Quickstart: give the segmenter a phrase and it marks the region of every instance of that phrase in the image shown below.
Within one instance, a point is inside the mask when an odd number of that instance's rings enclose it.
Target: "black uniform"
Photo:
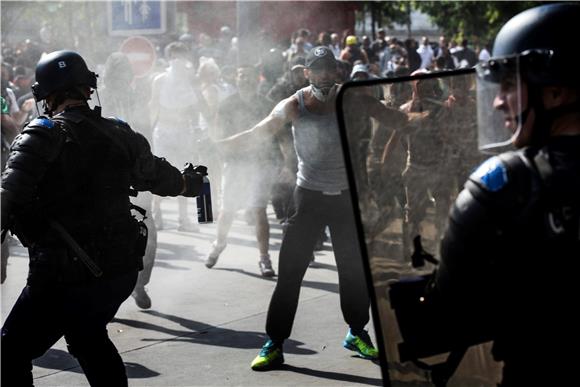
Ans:
[[[130,295],[142,264],[143,249],[140,224],[131,213],[130,186],[139,191],[147,190],[162,196],[177,196],[183,189],[182,174],[165,160],[154,156],[146,139],[120,120],[103,118],[87,106],[69,108],[51,119],[39,118],[29,123],[12,145],[10,157],[2,177],[2,230],[11,229],[29,250],[30,262],[27,284],[2,327],[2,385],[32,385],[31,360],[42,355],[64,335],[70,351],[79,362],[92,386],[117,386],[128,385],[124,367],[117,350],[107,335],[106,326],[112,319],[123,301]],[[96,276],[79,257],[80,253],[65,238],[67,233],[102,271],[102,275]]]
[[[541,149],[530,147],[516,152],[506,153],[485,162],[469,179],[451,211],[450,223],[441,247],[442,261],[436,276],[436,290],[447,299],[454,301],[458,311],[474,306],[493,315],[491,327],[495,338],[493,352],[494,358],[505,362],[502,386],[559,385],[559,381],[569,382],[577,378],[570,351],[576,349],[577,277],[580,255],[580,135],[552,137]]]

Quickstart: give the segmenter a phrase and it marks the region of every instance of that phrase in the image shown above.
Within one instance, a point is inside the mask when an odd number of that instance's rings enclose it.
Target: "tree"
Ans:
[[[489,2],[477,1],[413,1],[413,7],[421,11],[430,16],[431,20],[440,27],[445,35],[459,40],[466,38],[471,41],[484,43],[491,42],[503,24],[513,16],[524,10],[547,2],[527,1],[493,1]]]
[[[382,1],[374,2],[378,8],[380,15],[378,22],[380,26],[385,26],[392,29],[394,24],[406,25],[410,27],[410,15],[412,8],[411,2],[405,1]]]

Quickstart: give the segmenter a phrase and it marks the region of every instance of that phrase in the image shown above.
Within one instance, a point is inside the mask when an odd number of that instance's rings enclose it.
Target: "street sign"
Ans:
[[[156,57],[156,52],[152,43],[147,38],[140,36],[133,36],[128,38],[121,44],[120,51],[127,56],[131,64],[135,77],[142,77],[147,75],[152,69],[155,63]]]
[[[109,19],[109,35],[135,35],[158,34],[166,33],[166,5],[164,1],[139,0],[117,0],[115,1],[109,1],[108,7]]]

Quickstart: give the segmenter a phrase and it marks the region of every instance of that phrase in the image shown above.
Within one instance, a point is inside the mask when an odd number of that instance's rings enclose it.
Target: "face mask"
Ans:
[[[311,89],[316,99],[322,102],[326,102],[328,98],[329,93],[332,87],[328,87],[320,88],[313,84],[311,84]]]

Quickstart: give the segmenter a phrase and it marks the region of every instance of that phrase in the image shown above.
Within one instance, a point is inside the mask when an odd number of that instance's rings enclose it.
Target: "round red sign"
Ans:
[[[121,44],[120,51],[127,56],[132,66],[135,77],[142,77],[147,75],[152,70],[156,60],[156,54],[154,46],[149,39],[141,36],[133,36],[128,38]]]

